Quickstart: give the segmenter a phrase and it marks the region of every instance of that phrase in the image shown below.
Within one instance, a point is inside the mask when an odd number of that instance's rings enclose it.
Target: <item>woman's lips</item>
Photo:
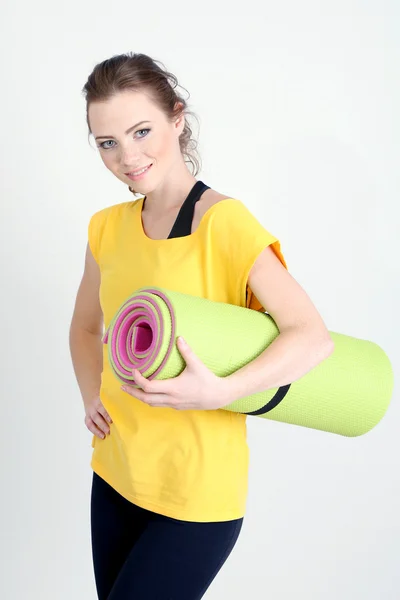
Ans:
[[[138,174],[126,173],[125,174],[127,177],[133,181],[136,181],[142,179],[149,171],[152,166],[152,164],[151,164],[146,167],[143,168],[146,170],[139,170],[134,171],[139,173]]]

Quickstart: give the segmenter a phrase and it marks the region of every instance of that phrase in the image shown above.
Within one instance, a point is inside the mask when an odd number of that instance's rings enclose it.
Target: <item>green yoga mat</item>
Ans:
[[[218,376],[227,376],[256,358],[280,333],[270,315],[245,308],[154,287],[140,289],[127,299],[115,314],[102,340],[108,346],[108,357],[115,376],[122,382],[134,385],[132,370],[137,367],[147,379],[165,379],[178,376],[186,366],[176,346],[176,338],[181,334],[199,358]],[[222,409],[347,436],[359,436],[371,430],[384,416],[391,398],[393,386],[393,372],[389,359],[383,350],[373,342],[331,332],[336,347],[330,356],[304,376],[291,384],[241,398]]]

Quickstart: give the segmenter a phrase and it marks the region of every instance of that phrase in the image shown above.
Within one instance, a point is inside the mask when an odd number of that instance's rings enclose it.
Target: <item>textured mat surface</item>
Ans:
[[[199,358],[218,376],[229,375],[258,356],[279,334],[276,324],[269,315],[245,308],[157,288],[146,288],[137,291],[118,310],[104,335],[103,342],[108,345],[108,357],[115,375],[120,381],[134,385],[132,369],[137,368],[149,379],[164,379],[176,377],[186,366],[176,346],[176,338],[181,334]],[[335,345],[332,355],[300,379],[290,385],[241,398],[223,409],[248,414],[254,414],[260,417],[348,436],[362,435],[371,429],[381,420],[389,405],[393,388],[393,372],[389,359],[383,350],[373,342],[331,332]]]

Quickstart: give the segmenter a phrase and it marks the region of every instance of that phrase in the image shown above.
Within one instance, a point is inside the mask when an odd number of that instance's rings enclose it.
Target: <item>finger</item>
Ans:
[[[94,422],[91,417],[86,417],[85,420],[86,427],[95,435],[101,439],[105,439],[105,434],[98,428]]]
[[[177,337],[177,345],[178,349],[188,368],[197,368],[205,367],[204,363],[203,363],[188,344],[182,337]]]
[[[170,380],[149,380],[142,376],[140,372],[136,370],[133,370],[133,374],[135,382],[139,387],[142,390],[149,394],[169,394],[171,391],[171,384]],[[138,388],[124,384],[121,388],[122,390],[126,391],[132,395],[136,397],[136,395]]]
[[[143,402],[149,403],[147,402],[148,400],[150,395],[142,390],[142,389],[130,386],[125,384],[124,386],[121,386],[121,390],[127,393],[133,397]]]
[[[173,397],[166,394],[150,394],[145,392],[141,390],[136,390],[136,398],[146,404],[152,407],[169,408],[177,408],[179,404],[176,398]]]
[[[104,418],[108,423],[112,423],[112,420],[110,416],[106,410],[103,404],[100,401],[100,404],[97,410]]]
[[[152,393],[156,393],[158,387],[153,384],[158,382],[155,380],[149,380],[142,375],[139,370],[135,369],[133,369],[133,375],[135,383],[136,384],[143,390],[147,391],[149,393],[154,392]]]
[[[101,401],[100,397],[97,397],[97,398],[94,404],[94,408],[99,412],[103,415],[106,421],[112,422],[112,420]]]
[[[110,429],[107,423],[99,412],[95,411],[97,412],[92,413],[90,416],[93,421],[100,430],[106,434],[110,434]]]

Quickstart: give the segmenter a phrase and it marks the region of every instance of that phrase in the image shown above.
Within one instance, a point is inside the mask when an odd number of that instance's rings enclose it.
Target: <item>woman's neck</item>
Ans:
[[[153,191],[146,195],[143,210],[149,213],[167,213],[171,210],[175,210],[183,204],[197,180],[189,171],[185,164],[183,169],[178,172],[170,173],[168,177]]]

